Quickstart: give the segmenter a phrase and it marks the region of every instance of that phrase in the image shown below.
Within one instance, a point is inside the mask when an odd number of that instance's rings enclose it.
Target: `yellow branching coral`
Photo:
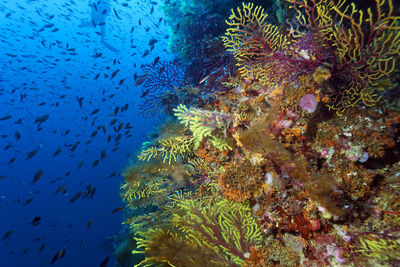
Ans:
[[[360,101],[365,105],[370,107],[375,105],[381,97],[378,87],[381,80],[389,77],[395,67],[396,61],[400,55],[400,16],[394,16],[395,13],[392,0],[375,0],[376,7],[374,12],[368,7],[366,17],[363,10],[357,9],[355,3],[347,4],[347,0],[323,0],[319,1],[311,0],[285,0],[296,10],[298,22],[321,36],[325,43],[333,48],[335,56],[332,72],[332,76],[342,78],[345,84],[338,94],[334,95],[333,102],[328,107],[339,115],[349,108],[354,106]]]
[[[202,140],[206,137],[212,137],[212,132],[216,129],[221,129],[226,130],[231,119],[231,116],[228,114],[203,110],[195,108],[188,108],[184,105],[180,104],[177,108],[173,109],[175,115],[182,124],[189,128],[190,131],[192,131],[194,140],[194,149],[198,148]],[[218,145],[217,148],[226,149],[228,146],[223,145],[223,141],[213,139],[214,144]]]
[[[214,201],[210,201],[204,202],[192,199],[186,199],[176,204],[182,211],[172,216],[172,221],[185,235],[185,239],[197,245],[198,247],[212,251],[216,260],[230,264],[242,266],[247,254],[252,246],[257,247],[261,241],[261,236],[257,224],[252,216],[250,208],[248,204],[239,204],[221,197],[219,197]]]
[[[142,200],[144,199],[148,199],[156,196],[160,196],[168,190],[163,186],[165,183],[167,178],[159,177],[161,178],[148,179],[144,179],[139,183],[134,185],[129,183],[125,183],[122,187],[121,185],[122,197],[128,204],[128,206],[133,207],[138,204],[139,201],[148,204],[148,202]]]
[[[182,158],[186,155],[191,153],[193,144],[193,138],[189,136],[175,136],[177,137],[172,137],[164,139],[158,141],[159,145],[157,146],[150,146],[149,148],[142,150],[138,157],[139,160],[146,161],[160,157],[162,158],[163,163],[167,162],[171,165],[171,162],[176,162],[178,157]]]
[[[377,259],[382,262],[386,262],[390,260],[396,260],[400,259],[400,239],[399,239],[369,235],[360,239],[360,245],[356,251],[368,257]]]
[[[269,14],[264,13],[264,9],[260,6],[256,6],[255,9],[253,3],[246,4],[242,3],[243,9],[237,8],[237,15],[232,8],[232,13],[226,23],[230,26],[222,38],[226,48],[233,53],[239,65],[247,62],[254,61],[254,59],[261,59],[266,56],[269,55],[270,51],[280,51],[286,48],[288,44],[286,37],[280,34],[278,28],[274,25],[269,24],[265,22],[265,20]]]
[[[200,249],[192,244],[187,242],[177,233],[171,230],[158,228],[156,229],[151,229],[145,232],[141,232],[139,237],[135,238],[139,248],[145,249],[143,250],[136,250],[131,253],[136,254],[145,254],[146,258],[134,267],[156,266],[160,266],[157,264],[166,264],[164,266],[191,266],[214,267],[221,267],[226,266],[221,263],[214,262],[209,258],[208,251]]]
[[[236,14],[232,8],[232,13],[229,19],[226,23],[230,26],[226,32],[222,39],[227,50],[232,52],[240,68],[239,70],[246,79],[257,79],[264,83],[277,82],[281,79],[271,74],[278,65],[280,60],[284,59],[283,51],[287,51],[289,43],[285,35],[280,34],[278,27],[274,25],[270,24],[265,21],[268,15],[261,6],[254,7],[253,3],[246,4],[242,2],[242,10],[238,6]]]

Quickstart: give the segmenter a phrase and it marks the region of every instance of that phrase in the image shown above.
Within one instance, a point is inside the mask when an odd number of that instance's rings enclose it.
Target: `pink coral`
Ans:
[[[316,110],[318,103],[315,96],[312,94],[305,94],[301,99],[299,104],[302,109],[307,112],[312,113]]]

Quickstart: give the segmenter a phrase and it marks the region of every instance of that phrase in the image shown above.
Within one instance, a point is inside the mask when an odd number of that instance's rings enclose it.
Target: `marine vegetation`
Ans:
[[[178,102],[167,112],[171,117],[149,139],[124,173],[125,180],[121,194],[127,205],[126,222],[137,245],[132,253],[145,257],[134,263],[138,266],[394,266],[400,265],[400,132],[400,112],[389,98],[398,87],[399,73],[394,69],[400,58],[400,9],[390,0],[376,0],[375,5],[366,9],[346,0],[286,0],[275,3],[279,7],[278,18],[270,19],[264,8],[253,3],[243,3],[232,10],[220,37],[224,47],[223,55],[231,58],[236,66],[235,71],[215,72],[196,85],[199,97],[195,103]],[[197,62],[197,53],[188,62]],[[220,46],[213,53],[221,53]],[[213,58],[202,54],[205,60]]]

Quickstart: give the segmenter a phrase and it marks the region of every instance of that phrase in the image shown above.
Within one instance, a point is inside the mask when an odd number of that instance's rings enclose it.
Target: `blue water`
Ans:
[[[158,119],[142,119],[137,108],[141,89],[136,87],[133,75],[140,72],[140,65],[151,63],[157,55],[165,61],[174,57],[166,52],[168,30],[164,22],[158,23],[163,11],[157,1],[113,1],[96,5],[98,9],[108,5],[112,9],[99,16],[93,13],[94,6],[88,0],[54,0],[50,1],[2,0],[0,6],[0,116],[0,177],[0,266],[48,266],[57,252],[65,248],[65,257],[54,262],[54,266],[97,266],[110,255],[109,267],[113,264],[112,251],[114,240],[121,228],[122,212],[111,213],[114,209],[123,205],[118,192],[122,181],[120,172],[128,163],[132,153],[138,149]],[[75,202],[70,201],[79,190],[83,194],[88,185],[96,190],[92,198],[80,196]],[[159,40],[148,56],[142,57],[151,37]],[[43,176],[33,184],[35,173],[43,170]],[[115,108],[127,105],[128,109],[114,114]],[[42,123],[33,121],[47,114],[49,118]],[[37,150],[36,154],[28,159],[27,153]],[[38,223],[30,224],[35,217],[40,217]],[[114,126],[109,126],[112,119],[118,119]],[[106,156],[100,161],[102,150],[106,151]],[[60,155],[52,156],[57,149],[61,149]],[[111,76],[116,69],[120,71],[111,80]],[[88,224],[91,219],[94,223],[88,230]],[[99,160],[98,165],[93,167],[95,160]],[[126,130],[127,122],[132,128]],[[9,236],[5,236],[8,231],[13,231]],[[154,12],[148,15],[153,6]],[[122,129],[117,131],[122,122]],[[117,142],[118,134],[122,135]],[[55,193],[61,187],[61,192]]]

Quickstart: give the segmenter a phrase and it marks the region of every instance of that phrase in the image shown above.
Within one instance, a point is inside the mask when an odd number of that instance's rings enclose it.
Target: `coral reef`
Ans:
[[[199,62],[215,62],[206,72],[202,64],[198,64],[201,80],[184,78],[194,84],[183,90],[197,92],[198,98],[191,103],[185,100],[187,94],[178,90],[176,100],[170,102],[166,112],[171,117],[143,146],[137,158],[123,174],[125,181],[121,188],[121,195],[127,206],[125,224],[130,226],[130,237],[138,242],[133,254],[145,256],[138,266],[300,266],[396,266],[400,264],[399,250],[400,246],[400,115],[396,100],[399,76],[394,67],[400,56],[400,10],[391,1],[375,0],[375,6],[365,9],[343,0],[284,0],[276,3],[278,19],[270,18],[263,7],[252,3],[244,3],[231,11],[220,41],[214,39],[222,30],[218,28],[213,36],[200,35],[210,46],[198,53],[191,53],[199,43],[192,41],[199,28],[187,39],[175,37],[176,47],[187,47],[182,52],[189,70]],[[182,29],[188,29],[189,21],[202,13],[194,7]],[[211,27],[203,21],[192,26],[196,28]],[[172,24],[177,29],[184,12]],[[215,59],[216,53],[223,59],[219,64]],[[202,1],[192,0],[186,7]],[[174,2],[180,9],[186,4]],[[230,68],[230,59],[238,69]],[[203,10],[215,4],[210,2]],[[273,25],[277,20],[283,25]]]

